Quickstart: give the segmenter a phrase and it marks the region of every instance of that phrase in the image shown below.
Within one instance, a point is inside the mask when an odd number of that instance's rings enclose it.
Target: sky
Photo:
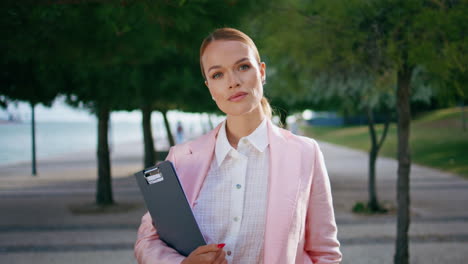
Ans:
[[[35,113],[36,121],[41,122],[57,121],[58,122],[88,122],[96,120],[94,115],[90,114],[88,110],[82,109],[74,108],[66,104],[64,98],[57,98],[51,107],[46,107],[40,104],[36,106]],[[10,103],[6,110],[0,108],[0,120],[7,120],[9,115],[10,114],[22,121],[29,121],[31,118],[31,108],[29,104],[21,102],[19,103]],[[141,122],[141,113],[137,111],[130,112],[121,111],[117,112],[113,112],[111,115],[112,121],[118,121]]]

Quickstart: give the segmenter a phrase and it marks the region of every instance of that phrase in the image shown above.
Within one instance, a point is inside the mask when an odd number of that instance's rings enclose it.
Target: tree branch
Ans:
[[[381,137],[377,145],[377,149],[379,150],[383,144],[387,135],[389,126],[390,124],[390,114],[388,113],[387,112],[384,125],[384,129],[382,133]]]
[[[373,112],[371,108],[368,105],[367,110],[368,123],[369,131],[371,136],[371,140],[372,146],[376,146],[377,142],[376,135],[375,127],[374,125]],[[377,146],[378,148],[378,145]]]

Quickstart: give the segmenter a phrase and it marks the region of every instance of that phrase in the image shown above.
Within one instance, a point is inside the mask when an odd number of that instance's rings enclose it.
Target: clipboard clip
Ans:
[[[144,170],[144,177],[148,184],[154,184],[160,182],[164,180],[163,176],[159,169],[159,167],[155,167],[147,170]]]

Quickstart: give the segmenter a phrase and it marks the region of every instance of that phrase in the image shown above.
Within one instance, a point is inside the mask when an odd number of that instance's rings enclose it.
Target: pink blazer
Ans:
[[[342,257],[337,238],[337,229],[334,216],[330,185],[323,157],[317,143],[312,139],[298,136],[275,126],[269,120],[268,125],[268,131],[270,146],[270,172],[269,177],[266,225],[264,241],[264,264],[340,263]],[[220,126],[194,141],[188,142],[171,148],[167,159],[173,162],[189,202],[192,207],[197,198],[213,158],[217,133]],[[178,264],[185,258],[159,240],[149,214],[147,212],[142,218],[135,247],[135,255],[139,263]]]

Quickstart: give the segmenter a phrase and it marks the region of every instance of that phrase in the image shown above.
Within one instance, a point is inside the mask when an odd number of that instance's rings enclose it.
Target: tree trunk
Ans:
[[[114,203],[113,199],[111,179],[111,175],[110,158],[108,140],[108,129],[110,112],[108,106],[101,106],[97,109],[98,125],[98,144],[97,148],[98,176],[97,183],[96,200],[96,204],[101,206],[110,205]]]
[[[376,185],[376,161],[380,150],[385,140],[388,130],[390,122],[389,114],[387,114],[385,121],[383,130],[379,140],[377,140],[377,134],[375,128],[375,124],[372,109],[369,108],[367,112],[368,120],[368,126],[370,135],[371,143],[371,147],[369,153],[369,178],[368,187],[369,195],[368,208],[373,212],[380,212],[384,210],[381,206],[378,201]]]
[[[163,115],[163,117],[166,129],[167,135],[169,142],[170,146],[174,146],[175,144],[175,143],[170,126],[167,116],[167,110],[162,110],[161,112]]]
[[[145,105],[141,108],[142,114],[142,126],[143,130],[144,148],[144,168],[148,168],[149,167],[154,166],[155,163],[157,159],[154,144],[152,133],[151,120],[152,109],[149,105]]]
[[[369,196],[368,207],[371,211],[376,212],[380,210],[380,206],[378,202],[376,187],[376,182],[375,178],[376,178],[375,166],[378,153],[377,137],[374,125],[373,113],[371,109],[368,109],[367,113],[368,117],[368,126],[370,135],[371,143],[371,147],[369,153],[369,179],[368,186]]]
[[[378,202],[376,186],[376,175],[375,168],[377,156],[378,156],[376,147],[372,146],[370,151],[369,154],[369,181],[368,185],[369,191],[369,196],[368,207],[372,212],[376,212],[380,211],[381,208],[379,202]]]
[[[394,257],[394,264],[409,264],[409,246],[408,233],[410,222],[410,174],[411,160],[409,140],[410,136],[411,110],[410,112],[410,86],[412,70],[407,64],[404,64],[398,72],[397,87],[397,102],[398,124],[398,169],[397,192],[397,201],[398,205],[396,251]]]
[[[36,144],[35,125],[35,104],[33,103],[31,103],[31,127],[32,145],[32,176],[36,176],[37,175],[36,158]]]

